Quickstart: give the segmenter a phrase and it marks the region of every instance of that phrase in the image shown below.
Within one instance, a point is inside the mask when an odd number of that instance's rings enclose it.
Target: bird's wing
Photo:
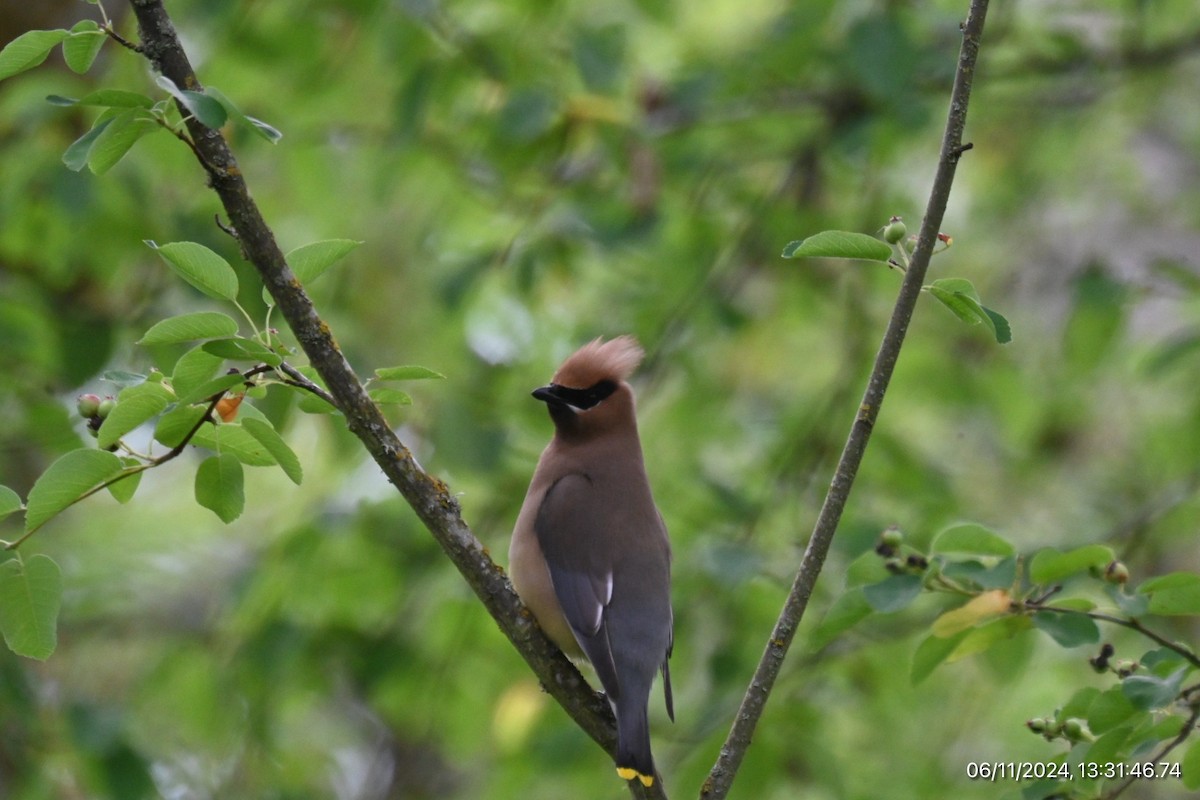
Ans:
[[[557,480],[546,493],[536,517],[535,532],[547,564],[556,595],[566,618],[582,649],[595,669],[605,691],[614,701],[619,695],[619,686],[605,619],[605,610],[613,597],[613,554],[611,546],[611,531],[604,530],[606,513],[605,500],[595,489],[590,478],[582,473],[571,473]]]

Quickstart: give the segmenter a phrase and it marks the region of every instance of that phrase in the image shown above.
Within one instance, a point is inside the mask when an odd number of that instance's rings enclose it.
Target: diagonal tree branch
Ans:
[[[946,207],[958,161],[969,145],[964,145],[962,139],[975,65],[989,0],[971,0],[968,18],[962,27],[963,37],[937,170],[911,264],[907,270],[890,321],[877,354],[867,386],[792,587],[717,760],[700,790],[700,798],[717,800],[726,797],[747,750],[820,573],[867,446],[919,296]]]
[[[211,188],[218,194],[246,258],[253,264],[311,363],[328,387],[328,392],[350,429],[419,517],[549,693],[561,704],[574,721],[612,756],[616,751],[616,726],[606,699],[591,689],[572,663],[547,639],[514,592],[506,576],[464,522],[457,501],[443,482],[425,472],[392,430],[342,354],[327,324],[322,320],[292,271],[253,199],[229,145],[220,131],[208,128],[181,108],[198,160],[208,174]],[[130,0],[139,25],[140,51],[156,69],[182,89],[203,91],[161,0]],[[630,786],[634,797],[665,797],[659,781],[647,792],[635,780]]]

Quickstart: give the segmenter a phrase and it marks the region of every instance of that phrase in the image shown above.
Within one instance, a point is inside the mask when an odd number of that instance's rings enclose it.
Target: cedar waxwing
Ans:
[[[604,342],[599,338],[583,346],[560,366],[549,385],[535,390],[532,396],[546,403],[555,428],[554,437],[540,457],[515,527],[510,548],[510,572],[515,589],[547,635],[569,656],[584,656],[591,662],[613,709],[618,725],[617,773],[621,778],[651,786],[656,776],[648,732],[647,703],[655,672],[661,669],[667,713],[674,720],[668,663],[673,641],[673,621],[670,597],[670,548],[665,526],[651,495],[638,436],[633,391],[625,380],[640,363],[644,353],[633,337],[623,336]]]

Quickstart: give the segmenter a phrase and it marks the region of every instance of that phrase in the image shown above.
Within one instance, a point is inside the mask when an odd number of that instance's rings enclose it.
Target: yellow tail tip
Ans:
[[[655,780],[654,776],[643,775],[633,768],[627,767],[617,767],[616,771],[619,777],[627,781],[635,779],[639,780],[643,786],[648,788],[652,786]]]

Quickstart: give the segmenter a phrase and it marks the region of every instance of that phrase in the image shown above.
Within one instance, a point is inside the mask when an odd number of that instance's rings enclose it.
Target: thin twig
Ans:
[[[813,590],[839,522],[872,431],[920,292],[948,201],[957,163],[962,153],[962,139],[977,54],[989,0],[972,0],[963,36],[938,167],[912,261],[904,277],[895,308],[879,350],[866,389],[788,598],[778,619],[719,756],[702,787],[699,797],[717,799],[726,797],[741,764]]]
[[[1165,745],[1156,753],[1148,759],[1142,759],[1152,764],[1156,770],[1160,763],[1165,760],[1167,755],[1189,738],[1200,719],[1200,704],[1194,704],[1192,712],[1177,736]],[[1132,775],[1112,791],[1101,796],[1101,800],[1113,800],[1144,776]]]
[[[1027,603],[1026,608],[1037,611],[1044,611],[1063,614],[1074,614],[1086,616],[1094,620],[1107,622],[1131,629],[1150,639],[1161,646],[1178,654],[1196,667],[1200,669],[1200,658],[1190,649],[1170,640],[1145,626],[1136,618],[1122,618],[1100,612],[1088,611],[1031,603]]]
[[[328,401],[341,411],[348,427],[403,496],[547,690],[581,728],[610,754],[616,754],[615,721],[607,700],[590,688],[577,669],[541,631],[526,607],[520,601],[504,573],[463,520],[458,500],[443,482],[425,472],[391,428],[341,352],[328,325],[321,318],[289,266],[251,194],[223,134],[189,118],[185,120],[198,161],[208,174],[210,187],[217,193],[245,254],[258,273],[296,339],[327,387]],[[181,87],[203,91],[161,0],[129,0],[138,21],[142,50],[155,69]],[[659,781],[646,793],[635,780],[630,787],[635,797],[664,797]]]

